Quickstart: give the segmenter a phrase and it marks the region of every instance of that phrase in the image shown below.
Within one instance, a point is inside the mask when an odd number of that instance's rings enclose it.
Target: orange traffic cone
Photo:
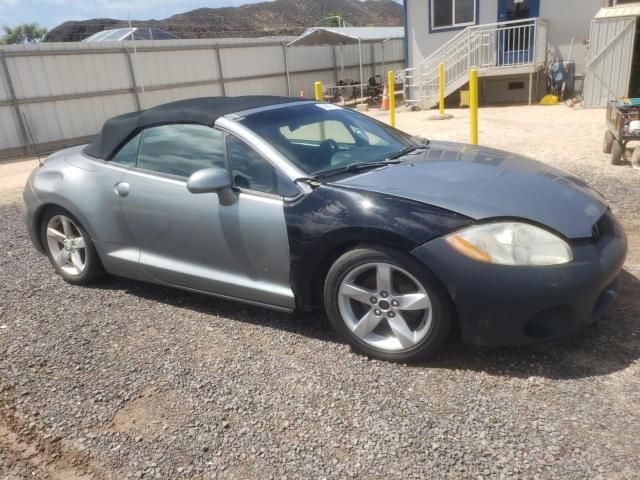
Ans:
[[[305,98],[304,90],[303,87],[300,87],[300,91],[299,96],[301,98]]]
[[[389,110],[389,101],[388,86],[385,84],[383,92],[383,96],[381,109],[384,110]]]

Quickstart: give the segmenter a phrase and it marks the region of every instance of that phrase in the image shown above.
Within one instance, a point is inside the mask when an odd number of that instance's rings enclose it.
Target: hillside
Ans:
[[[275,1],[250,4],[238,7],[212,8],[203,8],[175,15],[163,20],[136,20],[131,22],[136,26],[148,26],[165,30],[183,38],[256,37],[278,35],[298,35],[307,27],[316,25],[325,17],[338,14],[351,26],[402,26],[402,7],[392,0],[276,0]],[[114,19],[91,19],[83,21],[71,21],[63,23],[50,31],[45,40],[49,42],[57,42],[80,41],[99,31],[106,29],[124,27],[128,25],[126,21]]]

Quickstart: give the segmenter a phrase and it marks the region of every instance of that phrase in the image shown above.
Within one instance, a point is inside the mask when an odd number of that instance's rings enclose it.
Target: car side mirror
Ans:
[[[187,188],[192,194],[213,193],[217,193],[221,204],[224,205],[231,205],[237,200],[237,196],[233,190],[230,176],[228,171],[221,168],[215,167],[201,170],[194,172],[189,178],[187,182]]]

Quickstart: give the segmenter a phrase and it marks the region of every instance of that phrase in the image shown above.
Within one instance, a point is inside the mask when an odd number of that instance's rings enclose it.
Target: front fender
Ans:
[[[289,241],[291,265],[291,286],[300,308],[315,307],[314,290],[318,288],[318,277],[323,279],[331,264],[340,254],[359,243],[375,243],[387,245],[408,252],[426,242],[470,223],[471,219],[449,211],[400,197],[333,185],[321,185],[312,192],[293,202],[284,204]]]

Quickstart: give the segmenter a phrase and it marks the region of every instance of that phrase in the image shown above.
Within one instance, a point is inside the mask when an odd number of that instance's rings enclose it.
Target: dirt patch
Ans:
[[[159,394],[152,389],[147,388],[142,394],[141,397],[130,402],[115,414],[110,429],[114,432],[132,434],[137,434],[148,437],[165,429],[168,428],[167,414],[170,413],[170,408],[166,401],[168,394]]]
[[[6,458],[4,463],[8,471],[5,478],[10,478],[9,472],[13,471],[27,470],[33,478],[57,480],[95,480],[103,477],[90,467],[83,455],[61,448],[58,441],[48,443],[44,442],[36,435],[17,433],[22,430],[17,422],[8,420],[0,414],[0,447]]]
[[[16,461],[21,462],[25,462],[33,469],[32,475],[37,476],[36,472],[46,473],[52,480],[91,480],[95,477],[78,469],[77,467],[70,466],[66,460],[55,460],[46,452],[40,452],[37,445],[28,441],[24,441],[15,433],[10,430],[0,423],[0,446],[14,456]]]

